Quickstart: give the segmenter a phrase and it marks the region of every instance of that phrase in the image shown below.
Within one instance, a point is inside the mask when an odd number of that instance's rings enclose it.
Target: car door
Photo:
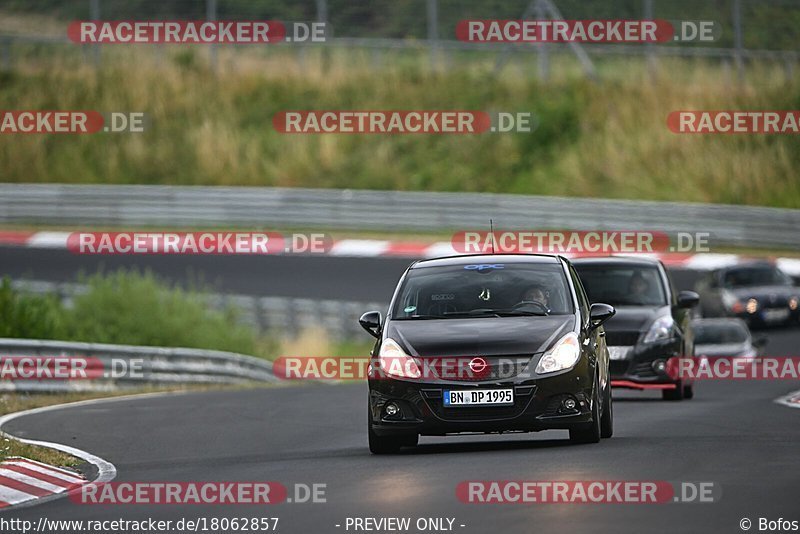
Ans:
[[[583,287],[579,276],[572,266],[569,264],[569,271],[576,294],[579,306],[579,311],[581,316],[582,344],[587,338],[591,356],[595,361],[598,368],[601,387],[605,388],[609,379],[608,363],[609,359],[604,330],[602,326],[595,328],[590,328],[590,320],[589,320],[591,304]]]

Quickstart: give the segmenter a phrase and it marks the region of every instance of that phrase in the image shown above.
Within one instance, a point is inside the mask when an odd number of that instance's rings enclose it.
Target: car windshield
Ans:
[[[792,285],[791,279],[785,274],[777,268],[769,266],[761,266],[757,267],[744,267],[732,269],[725,272],[723,279],[723,285],[729,288],[755,286],[782,285]]]
[[[744,326],[737,322],[732,322],[728,323],[718,323],[706,324],[700,323],[694,325],[695,344],[724,344],[743,343],[747,341],[748,333]]]
[[[392,312],[392,318],[401,320],[561,315],[573,313],[572,299],[561,264],[517,263],[495,263],[491,264],[467,264],[416,268],[409,271],[397,296]]]
[[[632,305],[637,306],[664,306],[668,303],[665,289],[659,271],[655,266],[643,265],[630,265],[622,264],[618,265],[598,264],[575,264],[591,303],[601,302],[616,306]]]

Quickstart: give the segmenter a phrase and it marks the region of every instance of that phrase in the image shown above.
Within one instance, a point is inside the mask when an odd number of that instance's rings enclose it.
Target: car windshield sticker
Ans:
[[[504,269],[504,264],[472,264],[464,266],[464,270],[471,270],[484,271],[498,269]]]

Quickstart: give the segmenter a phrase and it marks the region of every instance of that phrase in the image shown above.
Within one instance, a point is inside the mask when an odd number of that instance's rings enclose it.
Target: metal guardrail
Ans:
[[[797,246],[797,230],[800,226],[800,210],[762,207],[712,204],[577,198],[478,193],[451,193],[287,188],[120,185],[0,184],[0,223],[62,225],[77,227],[97,225],[127,228],[156,227],[217,227],[284,228],[288,227],[404,231],[440,231],[487,228],[489,218],[493,218],[496,229],[630,230],[642,229],[669,232],[710,232],[712,245],[737,245],[753,247]]]
[[[169,348],[6,338],[0,338],[0,357],[24,356],[29,357],[69,357],[90,359],[101,362],[107,377],[66,380],[54,379],[30,380],[0,380],[0,391],[54,392],[77,391],[106,391],[150,385],[181,384],[234,384],[252,382],[276,382],[271,363],[253,357],[227,352],[182,348]],[[118,369],[118,377],[113,377],[112,368]]]

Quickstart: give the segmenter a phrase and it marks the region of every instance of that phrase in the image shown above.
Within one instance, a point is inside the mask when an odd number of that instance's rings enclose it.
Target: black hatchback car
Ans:
[[[612,387],[646,390],[650,389],[661,390],[664,400],[691,399],[695,393],[693,383],[678,376],[678,358],[694,358],[694,347],[690,309],[698,304],[699,296],[691,291],[676,291],[666,270],[660,261],[644,257],[597,257],[577,259],[573,261],[591,301],[607,302],[615,306],[617,313],[605,326],[607,342],[609,347]]]
[[[529,432],[550,429],[567,429],[573,442],[594,443],[614,432],[608,368],[608,357],[602,324],[614,314],[613,307],[603,304],[590,305],[578,276],[568,260],[556,256],[499,254],[460,256],[419,261],[411,265],[399,280],[385,320],[377,310],[363,314],[359,323],[377,339],[371,355],[369,383],[368,416],[369,447],[373,453],[391,453],[405,446],[416,446],[419,436],[469,433]]]

